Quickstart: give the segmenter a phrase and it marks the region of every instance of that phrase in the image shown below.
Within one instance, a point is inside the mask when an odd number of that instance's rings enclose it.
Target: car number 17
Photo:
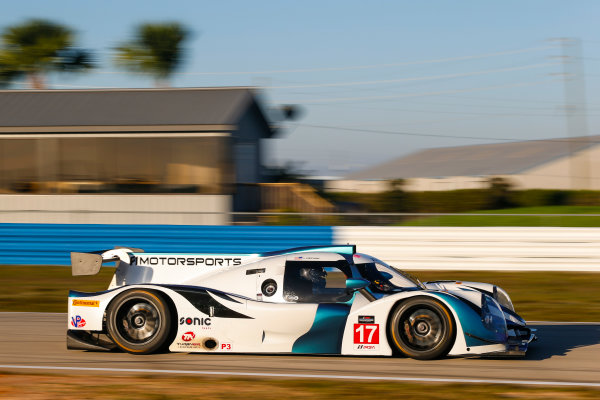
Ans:
[[[354,343],[363,344],[379,344],[379,324],[354,324]]]

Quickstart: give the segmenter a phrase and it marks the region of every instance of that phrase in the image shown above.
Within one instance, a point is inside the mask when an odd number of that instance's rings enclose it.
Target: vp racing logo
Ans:
[[[86,324],[86,322],[81,316],[77,315],[73,317],[72,316],[70,324],[74,327],[77,328],[81,328],[85,326]]]

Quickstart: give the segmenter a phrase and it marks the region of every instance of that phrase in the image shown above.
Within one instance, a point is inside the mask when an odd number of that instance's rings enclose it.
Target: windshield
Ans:
[[[418,279],[403,271],[396,269],[381,261],[374,259],[375,263],[370,263],[356,264],[356,266],[362,276],[371,282],[369,288],[373,291],[381,293],[395,291],[399,289],[416,288],[423,288],[422,284]]]

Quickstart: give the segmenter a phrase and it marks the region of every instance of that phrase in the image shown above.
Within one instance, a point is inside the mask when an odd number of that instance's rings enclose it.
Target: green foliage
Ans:
[[[390,190],[380,193],[358,193],[350,192],[328,193],[323,194],[327,199],[337,205],[352,204],[353,208],[366,212],[398,212],[421,213],[455,213],[488,210],[499,210],[518,207],[563,206],[591,206],[600,205],[600,191],[575,191],[536,189],[519,191],[511,189],[510,183],[500,178],[492,178],[489,182],[490,186],[486,189],[467,189],[447,191],[407,192],[402,191],[402,180],[390,181]]]
[[[27,75],[33,88],[43,88],[42,74],[52,71],[67,71],[72,72],[92,68],[91,54],[87,51],[73,48],[73,32],[68,28],[50,21],[39,19],[32,19],[20,24],[7,27],[1,35],[2,43],[0,50],[0,85],[6,86],[14,79],[22,75]]]
[[[518,313],[527,320],[548,321],[587,321],[591,322],[600,320],[600,273],[569,272],[483,271],[419,271],[414,273],[421,281],[451,279],[480,282],[488,282],[496,284],[508,292]],[[586,290],[580,290],[585,286]]]
[[[177,22],[160,24],[146,23],[139,25],[136,29],[135,38],[131,41],[123,43],[116,48],[117,54],[115,60],[118,65],[133,72],[137,72],[148,73],[154,76],[158,82],[166,80],[180,65],[183,59],[184,54],[182,44],[189,35],[189,32]]]
[[[12,81],[16,79],[23,74],[15,68],[11,63],[7,61],[7,55],[0,51],[0,89],[9,86]]]
[[[587,216],[586,214],[600,214],[600,206],[540,206],[538,207],[525,207],[497,210],[478,211],[460,215],[455,215],[428,217],[422,217],[412,218],[401,223],[401,225],[414,226],[549,226],[572,227],[600,227],[600,217]],[[485,215],[488,214],[546,214],[541,216],[523,215]],[[561,214],[572,214],[567,216]],[[576,214],[582,214],[580,217]]]
[[[265,173],[268,177],[268,181],[276,183],[287,182],[300,182],[307,174],[307,172],[302,170],[302,165],[305,163],[303,162],[288,161],[282,165],[267,167]]]

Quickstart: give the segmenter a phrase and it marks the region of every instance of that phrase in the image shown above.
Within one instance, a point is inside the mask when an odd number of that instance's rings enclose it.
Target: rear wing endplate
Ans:
[[[102,264],[110,262],[118,262],[122,261],[127,263],[131,263],[133,258],[133,253],[140,253],[145,252],[141,249],[119,247],[115,247],[115,249],[97,252],[88,253],[76,252],[71,252],[71,260],[72,274],[73,276],[94,275],[100,271]]]

